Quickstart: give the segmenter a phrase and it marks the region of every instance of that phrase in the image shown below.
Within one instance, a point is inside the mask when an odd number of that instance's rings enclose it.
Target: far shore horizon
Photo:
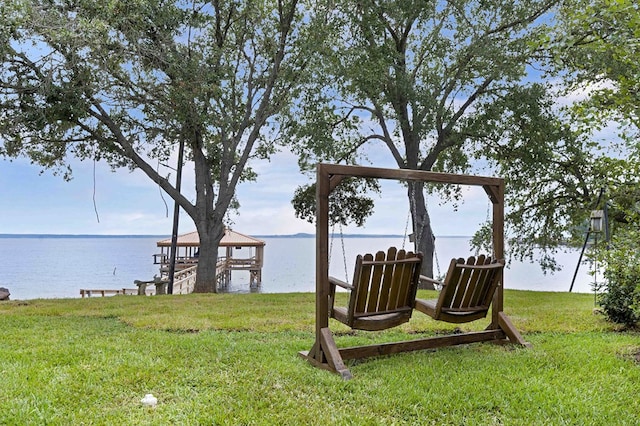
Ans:
[[[165,239],[172,236],[169,234],[54,234],[26,233],[0,233],[0,238],[156,238]],[[256,234],[251,236],[258,238],[314,238],[317,236],[312,233],[295,233],[293,234]],[[397,234],[374,234],[358,233],[356,234],[342,234],[343,238],[401,238],[405,235]],[[440,236],[436,236],[436,238],[471,238],[471,236],[461,235],[444,235]],[[340,234],[332,234],[337,236]]]

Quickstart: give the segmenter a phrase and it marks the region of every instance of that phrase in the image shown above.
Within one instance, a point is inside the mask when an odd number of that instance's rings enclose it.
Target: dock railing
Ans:
[[[197,263],[196,265],[175,272],[174,276],[173,289],[173,294],[188,294],[193,292],[195,285],[196,278],[197,272]]]
[[[81,297],[102,296],[124,294],[153,295],[160,294],[166,294],[168,281],[166,274],[161,278],[155,276],[154,280],[146,281],[134,280],[139,289],[80,289]],[[197,263],[186,264],[182,262],[181,266],[183,269],[176,270],[174,274],[173,290],[173,294],[188,294],[194,291],[197,273]],[[255,265],[255,259],[231,259],[221,256],[218,260],[216,267],[216,273],[218,284],[223,286],[229,282],[230,278],[230,273],[232,269],[249,269]]]

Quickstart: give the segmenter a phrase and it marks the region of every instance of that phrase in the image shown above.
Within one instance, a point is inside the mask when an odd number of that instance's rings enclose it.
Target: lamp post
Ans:
[[[179,221],[179,217],[180,207],[178,202],[176,199],[174,206],[174,210],[172,234],[170,253],[169,274],[169,279],[167,291],[168,294],[173,294],[173,289],[175,273],[175,268],[177,253],[177,245]],[[184,152],[184,138],[181,138],[179,145],[176,182],[176,188],[179,193],[181,189],[182,171],[182,167]]]
[[[588,243],[591,234],[595,233],[597,243],[597,233],[604,232],[604,238],[607,243],[609,240],[609,231],[608,220],[607,203],[605,199],[603,210],[593,210],[590,215],[590,220],[584,241],[569,290],[571,293],[575,282],[585,249]],[[604,188],[601,187],[596,206],[599,206],[604,196]]]
[[[605,216],[603,210],[592,210],[590,217],[590,231],[594,236],[594,247],[597,251],[598,235],[605,230]],[[593,284],[594,296],[594,304],[598,301],[596,300],[598,287],[597,278],[598,267],[597,263],[597,259],[595,256],[593,260],[594,270],[594,280]]]

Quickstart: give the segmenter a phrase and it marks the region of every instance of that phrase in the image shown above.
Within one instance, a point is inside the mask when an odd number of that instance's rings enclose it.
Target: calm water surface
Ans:
[[[42,237],[0,237],[0,257],[4,272],[0,278],[0,286],[9,288],[12,299],[57,298],[79,297],[79,289],[111,289],[134,288],[133,280],[151,280],[158,271],[158,265],[153,265],[153,254],[158,252],[155,243],[165,237],[90,237],[56,238],[46,236]],[[269,293],[298,292],[315,292],[315,238],[263,238],[266,242],[262,285],[258,291]],[[560,253],[558,259],[565,269],[554,274],[543,274],[536,264],[513,263],[505,272],[505,288],[545,291],[568,291],[580,253],[576,252]],[[339,278],[351,277],[356,254],[384,250],[391,246],[402,247],[403,237],[393,238],[349,238],[333,240],[330,273]],[[454,257],[465,257],[472,254],[468,247],[468,238],[454,237],[440,237],[437,242],[437,255],[442,273],[446,272],[449,260]],[[573,292],[591,292],[593,277],[589,275],[589,265],[581,265]],[[248,272],[234,271],[229,291],[236,292],[250,292]],[[245,257],[244,249],[235,251],[235,257]]]

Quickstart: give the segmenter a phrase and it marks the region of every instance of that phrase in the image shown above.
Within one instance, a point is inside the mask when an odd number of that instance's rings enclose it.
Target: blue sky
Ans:
[[[163,195],[168,207],[168,213],[158,188],[139,170],[118,169],[115,173],[105,164],[96,164],[95,197],[98,218],[94,209],[93,162],[73,162],[73,181],[67,182],[47,171],[41,174],[39,167],[22,158],[11,161],[0,160],[0,183],[2,188],[2,208],[0,212],[0,233],[25,234],[136,234],[170,235],[172,227],[173,202],[168,196]],[[275,155],[270,162],[262,161],[251,164],[258,173],[258,182],[242,184],[237,191],[241,207],[238,215],[232,216],[233,228],[240,232],[254,235],[291,234],[300,232],[315,233],[315,226],[295,217],[290,201],[293,192],[298,185],[308,182],[308,178],[299,172],[295,158],[291,153],[283,152]],[[466,192],[464,205],[455,213],[450,206],[440,207],[437,199],[429,199],[429,206],[436,235],[470,235],[486,217],[487,202],[483,190],[476,188]],[[396,183],[386,183],[382,198],[376,198],[376,212],[363,228],[347,228],[344,232],[377,234],[381,233],[404,234],[408,210],[405,190]],[[192,172],[187,164],[183,181],[183,188],[187,194],[192,193]],[[189,232],[195,229],[189,217],[182,212],[180,232]]]

